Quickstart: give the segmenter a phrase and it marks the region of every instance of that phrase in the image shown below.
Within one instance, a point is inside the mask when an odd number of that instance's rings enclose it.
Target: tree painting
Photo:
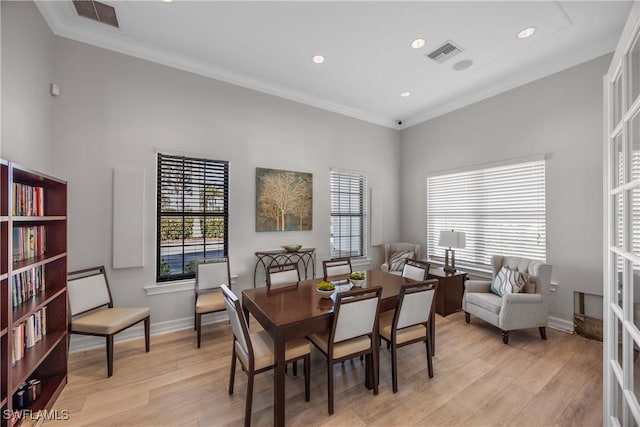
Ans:
[[[258,168],[256,168],[256,231],[279,231],[312,230],[312,174],[308,173]]]

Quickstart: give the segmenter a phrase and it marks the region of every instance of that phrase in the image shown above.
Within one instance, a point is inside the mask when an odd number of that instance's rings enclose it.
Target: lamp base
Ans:
[[[443,270],[448,273],[454,273],[456,272],[455,265],[455,251],[449,248],[445,250],[445,266],[444,264]],[[451,258],[449,258],[449,253],[451,253]],[[451,264],[449,263],[449,259],[451,259]]]

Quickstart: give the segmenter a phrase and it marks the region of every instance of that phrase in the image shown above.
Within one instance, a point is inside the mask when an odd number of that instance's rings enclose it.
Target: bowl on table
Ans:
[[[297,252],[300,248],[301,250],[302,245],[296,244],[293,244],[289,245],[282,245],[281,247],[285,249],[288,252]]]
[[[355,287],[362,287],[365,281],[365,279],[349,279],[351,284]]]
[[[331,296],[335,293],[335,289],[331,290],[326,290],[316,289],[317,293],[322,297],[320,298],[331,298]]]

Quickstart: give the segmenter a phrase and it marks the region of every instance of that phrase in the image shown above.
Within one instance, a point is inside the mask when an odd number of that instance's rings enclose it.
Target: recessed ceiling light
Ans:
[[[522,39],[527,38],[534,34],[536,30],[536,28],[534,27],[528,27],[522,30],[517,34],[517,38]]]
[[[421,38],[418,38],[414,40],[410,44],[412,48],[417,49],[421,48],[425,45],[426,41],[425,40]]]
[[[162,0],[163,2],[167,3],[171,3],[174,1],[172,0]]]
[[[406,91],[404,92],[403,92],[399,95],[404,98],[405,98],[410,96],[411,94],[410,92]]]
[[[458,71],[466,69],[470,67],[473,63],[473,61],[471,60],[461,60],[453,65],[452,68],[454,70]]]
[[[314,55],[312,58],[312,62],[316,63],[317,64],[322,64],[325,60],[324,56],[320,55]]]

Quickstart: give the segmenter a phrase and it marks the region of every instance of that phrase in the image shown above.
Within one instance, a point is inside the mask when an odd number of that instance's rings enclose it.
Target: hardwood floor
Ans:
[[[376,397],[364,387],[364,365],[358,358],[335,366],[335,413],[330,417],[327,412],[326,367],[324,358],[314,350],[311,371],[311,402],[304,402],[304,377],[287,375],[286,425],[297,426],[341,425],[352,427],[367,425],[430,426],[602,426],[602,343],[548,329],[548,341],[541,340],[537,329],[511,332],[509,345],[503,345],[500,331],[474,317],[468,326],[461,311],[444,318],[436,315],[436,354],[434,358],[434,378],[428,379],[424,346],[417,344],[399,349],[399,391],[394,395],[391,390],[390,355],[386,349],[381,349],[380,392]],[[225,322],[204,326],[201,349],[196,348],[194,331],[189,330],[152,337],[151,353],[145,353],[143,339],[115,345],[114,377],[107,379],[104,349],[72,354],[69,365],[69,382],[53,408],[70,410],[70,421],[49,422],[45,425],[84,426],[199,426],[242,425],[247,376],[237,368],[234,396],[227,394],[231,347],[230,326]],[[252,425],[272,425],[273,376],[271,372],[257,375],[254,388]]]

